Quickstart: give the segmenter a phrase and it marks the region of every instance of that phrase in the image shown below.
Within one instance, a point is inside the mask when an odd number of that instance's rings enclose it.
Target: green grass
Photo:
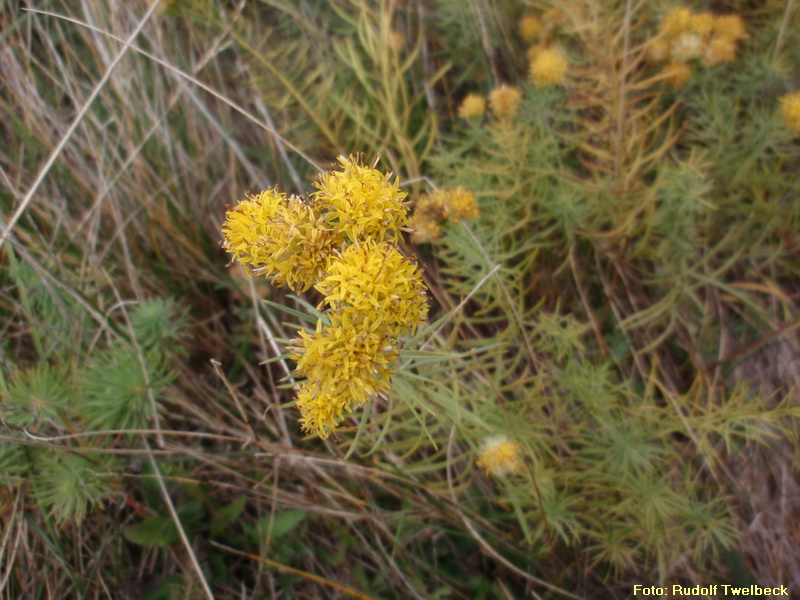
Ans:
[[[712,10],[741,14],[748,29],[733,62],[709,67],[695,60],[689,81],[675,90],[647,58],[647,47],[672,4],[580,1],[562,17],[543,17],[554,2],[474,1],[424,3],[352,0],[245,3],[178,0],[161,4],[104,81],[104,77],[148,8],[143,4],[50,1],[28,12],[9,2],[0,6],[0,201],[3,229],[18,214],[0,249],[0,507],[0,596],[11,598],[389,598],[629,598],[636,583],[800,585],[790,511],[796,508],[798,307],[799,141],[779,117],[779,97],[797,88],[800,36],[793,2],[724,2]],[[322,298],[313,290],[298,298],[229,266],[219,231],[227,210],[246,195],[276,185],[285,193],[303,193],[339,156],[360,153],[396,174],[413,201],[426,191],[463,186],[477,197],[482,217],[444,224],[442,237],[430,244],[403,246],[424,265],[431,306],[430,322],[404,343],[389,397],[372,401],[326,441],[301,435],[285,346]],[[553,24],[547,36],[570,57],[565,84],[536,89],[527,79],[526,46],[517,35],[517,19],[530,12]],[[518,86],[523,95],[517,116],[458,119],[458,104],[468,92],[486,94],[502,83]],[[496,478],[476,466],[485,438],[499,433],[519,447],[520,470]]]

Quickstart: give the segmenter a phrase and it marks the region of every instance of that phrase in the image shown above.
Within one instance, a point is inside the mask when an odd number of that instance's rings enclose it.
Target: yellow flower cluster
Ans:
[[[501,476],[517,472],[521,467],[521,462],[519,456],[521,448],[518,444],[512,444],[504,434],[490,436],[485,439],[480,452],[480,457],[477,462],[478,467],[482,468],[489,474],[496,476]]]
[[[378,395],[386,393],[391,385],[392,363],[398,356],[398,338],[407,331],[413,331],[427,316],[426,290],[417,264],[401,254],[397,245],[408,223],[406,194],[399,190],[398,180],[354,160],[341,157],[341,169],[322,174],[309,199],[283,195],[274,189],[247,198],[229,212],[223,226],[224,246],[251,274],[262,274],[277,284],[302,292],[313,286],[325,297],[319,308],[329,307],[324,319],[318,320],[315,333],[301,331],[288,350],[296,365],[295,375],[302,380],[296,395],[303,430],[326,438],[346,414]]]
[[[785,123],[790,129],[799,134],[800,134],[800,92],[795,92],[786,95],[780,98],[781,111],[781,115]]]
[[[519,21],[519,28],[520,36],[524,42],[531,45],[527,53],[529,64],[529,79],[537,88],[553,84],[561,84],[565,77],[568,66],[568,62],[564,54],[553,42],[554,31],[564,23],[565,16],[562,12],[552,8],[544,14],[541,20],[532,15],[526,15]]]
[[[680,6],[669,11],[662,19],[659,34],[649,42],[649,57],[652,62],[667,62],[665,69],[665,77],[676,88],[684,84],[691,75],[690,60],[701,59],[708,66],[735,60],[738,41],[747,37],[746,29],[740,15],[715,15],[710,12],[693,13],[688,7]]]
[[[410,226],[413,231],[411,238],[412,242],[419,244],[434,241],[441,236],[441,223],[449,220],[454,223],[458,223],[461,218],[476,218],[480,216],[480,212],[476,199],[472,193],[460,187],[450,190],[440,190],[421,196],[416,203],[415,211],[410,220]]]

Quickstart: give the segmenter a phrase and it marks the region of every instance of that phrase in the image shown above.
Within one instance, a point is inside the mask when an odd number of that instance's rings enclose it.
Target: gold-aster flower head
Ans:
[[[796,133],[800,134],[800,92],[795,92],[786,95],[780,98],[781,116],[787,126]]]
[[[562,83],[566,74],[568,65],[567,59],[558,49],[548,48],[537,53],[530,66],[530,80],[538,87]]]
[[[363,166],[352,156],[348,159],[340,157],[341,170],[332,171],[320,176],[320,180],[315,184],[318,190],[311,196],[325,214],[328,225],[335,229],[351,243],[369,238],[382,239],[395,239],[399,236],[401,228],[408,225],[406,193],[399,190],[399,177],[391,182],[391,173],[384,174],[372,167]]]
[[[518,472],[521,467],[521,462],[519,457],[521,449],[520,445],[511,443],[505,435],[499,434],[486,437],[482,446],[477,464],[481,468],[482,468],[489,474],[496,476],[501,476],[513,473]]]
[[[365,318],[364,314],[351,315],[331,316],[331,324],[326,326],[320,320],[314,333],[303,331],[290,348],[290,359],[297,361],[296,374],[306,379],[297,392],[297,404],[302,416],[301,423],[304,430],[325,437],[334,429],[345,413],[356,409],[377,395],[388,391],[393,373],[392,363],[398,356],[396,342],[382,333],[369,330],[361,320]]]
[[[280,193],[275,189],[271,189],[254,196],[249,196],[226,214],[226,219],[223,225],[222,231],[225,237],[224,242],[224,248],[229,252],[233,253],[235,259],[247,269],[262,267],[268,263],[269,257],[264,247],[264,240],[268,238],[271,232],[271,222],[282,203],[286,200],[285,195]]]
[[[482,95],[475,93],[469,93],[464,98],[458,110],[458,117],[465,119],[470,119],[481,116],[486,112],[486,103],[485,99]]]
[[[363,315],[360,325],[374,331],[382,331],[389,336],[396,337],[409,329],[413,332],[426,319],[428,308],[425,287],[419,270],[416,264],[402,255],[394,244],[371,241],[351,245],[344,252],[331,258],[326,269],[326,276],[316,285],[316,289],[325,296],[324,303],[331,307],[336,315],[349,315],[352,321],[356,315]]]

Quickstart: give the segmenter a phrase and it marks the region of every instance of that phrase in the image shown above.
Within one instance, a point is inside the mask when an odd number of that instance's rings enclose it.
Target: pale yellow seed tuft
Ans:
[[[483,443],[477,465],[489,474],[496,476],[502,476],[517,472],[521,469],[521,462],[519,456],[521,449],[520,444],[515,444],[510,442],[505,435],[494,435],[486,438]]]
[[[705,50],[703,42],[700,36],[694,33],[684,33],[674,40],[671,47],[671,56],[674,61],[679,62],[685,62],[703,56]]]

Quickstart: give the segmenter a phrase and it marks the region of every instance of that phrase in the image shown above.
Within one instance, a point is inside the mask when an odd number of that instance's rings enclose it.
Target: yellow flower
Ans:
[[[538,18],[532,15],[526,15],[520,19],[519,28],[520,36],[525,43],[531,43],[538,38],[542,30],[542,23]]]
[[[343,168],[339,171],[332,171],[320,176],[320,181],[314,184],[319,190],[312,195],[314,201],[318,203],[328,225],[352,242],[369,238],[384,239],[398,237],[400,228],[408,225],[406,194],[398,189],[399,178],[390,183],[391,173],[382,174],[375,169],[358,164],[352,156],[349,160],[341,156],[339,160]]]
[[[516,87],[510,87],[504,84],[500,87],[493,90],[490,94],[489,100],[491,109],[494,114],[499,117],[512,117],[518,112],[518,105],[522,96],[521,92]]]
[[[476,93],[470,93],[463,99],[458,111],[459,118],[469,119],[483,115],[486,110],[486,102],[483,96]]]
[[[335,248],[342,245],[344,240],[339,232],[328,225],[321,213],[319,204],[293,196],[279,207],[272,221],[268,235],[263,241],[262,246],[267,256],[264,266],[253,270],[257,273],[262,273],[278,285],[285,285],[298,292],[306,291],[318,280]]]
[[[482,446],[479,459],[477,465],[482,468],[489,474],[496,476],[501,476],[519,471],[521,467],[521,463],[519,455],[521,448],[518,444],[514,444],[509,441],[505,435],[494,435],[486,438]]]
[[[327,266],[327,275],[316,285],[316,289],[325,296],[324,302],[330,306],[336,315],[346,315],[351,319],[360,319],[359,325],[373,331],[382,331],[391,336],[398,336],[408,328],[414,333],[417,326],[424,321],[428,310],[425,287],[416,264],[403,256],[394,245],[371,240],[366,242],[352,245],[339,255],[332,257]]]
[[[689,28],[692,21],[692,12],[686,7],[680,6],[671,10],[663,17],[660,30],[662,34],[668,37],[676,37],[681,34],[686,32]]]
[[[715,18],[713,13],[707,11],[691,15],[689,22],[688,29],[693,33],[706,40],[711,34],[714,28]]]
[[[688,64],[679,62],[672,62],[665,66],[664,71],[664,75],[673,88],[678,88],[684,85],[689,79],[691,75],[691,68]]]
[[[714,37],[711,41],[706,49],[704,56],[704,61],[707,66],[713,66],[721,62],[729,62],[735,60],[736,56],[736,41],[731,39]]]
[[[744,23],[740,15],[735,14],[716,16],[713,29],[716,37],[733,41],[748,37]]]
[[[297,361],[296,374],[308,380],[298,388],[297,404],[302,416],[301,422],[304,430],[325,437],[335,428],[345,412],[349,412],[361,406],[375,396],[388,391],[394,371],[391,364],[398,356],[396,344],[392,338],[367,328],[364,323],[359,321],[364,315],[338,317],[333,314],[330,326],[324,326],[318,321],[316,332],[312,334],[303,330],[290,348],[290,359]]]
[[[800,134],[800,92],[795,92],[786,95],[780,98],[781,110],[781,115],[786,125],[792,130]]]
[[[545,86],[551,84],[560,84],[564,79],[567,69],[568,64],[566,59],[558,50],[550,49],[546,49],[538,53],[535,58],[530,67],[530,80],[538,87]]]
[[[227,212],[222,231],[225,237],[224,248],[234,254],[234,258],[240,262],[246,269],[262,267],[267,264],[269,257],[265,250],[263,242],[270,235],[272,219],[277,212],[280,205],[286,200],[285,195],[278,193],[276,189],[270,189],[240,202],[235,208]]]

